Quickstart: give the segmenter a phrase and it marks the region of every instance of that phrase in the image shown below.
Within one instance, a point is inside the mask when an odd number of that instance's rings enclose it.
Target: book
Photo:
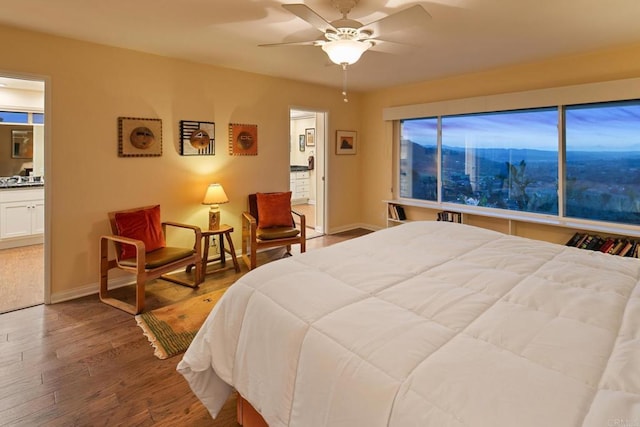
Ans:
[[[394,207],[396,205],[390,204],[388,206],[389,213],[389,217],[394,220],[397,220],[397,213]]]
[[[594,235],[591,235],[587,234],[586,238],[582,240],[581,244],[580,244],[579,248],[583,249],[587,249],[587,248],[594,238]]]
[[[460,223],[462,222],[462,214],[459,212],[446,211],[442,211],[437,213],[437,221],[455,222]]]
[[[574,246],[577,247],[581,247],[584,242],[589,236],[589,234],[588,233],[584,233],[582,236]]]
[[[618,239],[608,252],[608,253],[616,256],[621,249],[624,243],[624,240],[622,239]]]
[[[576,246],[576,245],[584,235],[583,233],[577,232],[564,244],[567,246]]]
[[[633,243],[629,240],[625,240],[625,244],[624,245],[621,249],[618,254],[620,256],[626,256],[629,251],[633,245]]]
[[[396,213],[398,218],[396,219],[401,220],[406,220],[406,214],[404,210],[403,206],[397,205],[395,205]]]
[[[608,252],[615,243],[615,239],[611,238],[607,238],[604,243],[600,248],[599,250],[604,253],[608,253]]]
[[[627,253],[626,256],[629,257],[636,257],[637,251],[638,242],[636,241],[632,241],[632,245],[630,249]]]
[[[598,250],[600,247],[604,242],[604,241],[600,236],[594,235],[590,242],[589,243],[586,248],[588,250]]]

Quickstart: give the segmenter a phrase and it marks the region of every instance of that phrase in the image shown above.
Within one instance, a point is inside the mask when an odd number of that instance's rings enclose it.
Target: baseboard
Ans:
[[[98,294],[100,287],[99,282],[95,282],[93,283],[66,291],[54,293],[51,294],[50,299],[52,304],[58,303],[84,297]],[[126,274],[125,276],[109,279],[108,284],[109,291],[118,288],[131,285],[135,283],[135,275],[126,276]],[[232,257],[228,255],[224,257],[226,263],[233,263]],[[168,274],[184,271],[184,268],[180,268]],[[237,253],[238,260],[240,263],[240,254]]]
[[[28,246],[39,244],[44,244],[44,235],[40,234],[40,235],[19,238],[15,238],[3,240],[0,241],[0,249],[7,249]]]
[[[99,290],[99,282],[95,282],[84,286],[65,291],[53,293],[50,295],[51,303],[53,304],[71,300],[91,295],[98,294]],[[109,289],[114,289],[126,286],[136,282],[134,278],[123,276],[124,277],[109,280]]]
[[[71,300],[91,295],[98,294],[99,290],[99,282],[95,282],[83,286],[60,292],[52,293],[50,297],[50,300],[52,304]],[[376,231],[381,229],[384,227],[375,226],[370,224],[356,223],[330,229],[331,230],[326,234],[335,234],[356,229],[364,229],[372,231]],[[132,284],[136,279],[132,276],[124,276],[109,280],[109,289],[114,289]],[[241,262],[241,253],[236,252],[239,262]],[[231,257],[227,255],[226,262],[232,262]]]

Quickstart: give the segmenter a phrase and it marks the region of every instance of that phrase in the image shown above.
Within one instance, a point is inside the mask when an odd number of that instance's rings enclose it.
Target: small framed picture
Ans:
[[[215,155],[215,122],[180,120],[180,154],[184,156],[211,155]]]
[[[315,128],[309,128],[305,129],[305,134],[306,146],[315,146]]]
[[[299,135],[299,151],[304,152],[305,150],[305,142],[306,138],[305,135]]]
[[[336,154],[341,155],[345,155],[356,154],[357,146],[357,133],[354,131],[345,131],[337,130],[336,133]]]
[[[121,157],[137,157],[162,156],[162,124],[161,119],[155,119],[123,117],[118,117],[118,155]]]
[[[258,140],[257,125],[247,124],[241,124],[229,123],[229,155],[258,155],[257,146]]]

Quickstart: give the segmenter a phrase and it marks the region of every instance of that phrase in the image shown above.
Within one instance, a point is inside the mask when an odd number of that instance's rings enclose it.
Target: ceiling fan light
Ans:
[[[332,62],[339,65],[347,64],[350,65],[358,61],[364,52],[371,47],[371,42],[366,42],[354,40],[336,40],[334,41],[327,42],[322,45],[322,49],[326,52]]]

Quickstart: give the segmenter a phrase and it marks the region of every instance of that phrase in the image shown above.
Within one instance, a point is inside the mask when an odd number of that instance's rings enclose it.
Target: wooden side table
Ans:
[[[235,230],[230,225],[222,224],[217,230],[203,230],[201,234],[203,238],[203,251],[201,265],[201,277],[203,282],[205,278],[205,275],[215,273],[233,267],[236,273],[240,272],[240,268],[237,259],[231,236],[231,233]],[[211,241],[210,238],[215,236],[219,236],[219,243],[220,253],[217,257],[209,259],[209,249]],[[212,262],[215,262],[220,261],[220,268],[211,271],[207,271],[207,265]],[[226,253],[230,254],[233,262],[233,266],[226,266]],[[187,266],[187,272],[190,272],[193,265]],[[229,247],[225,247],[225,237]]]

